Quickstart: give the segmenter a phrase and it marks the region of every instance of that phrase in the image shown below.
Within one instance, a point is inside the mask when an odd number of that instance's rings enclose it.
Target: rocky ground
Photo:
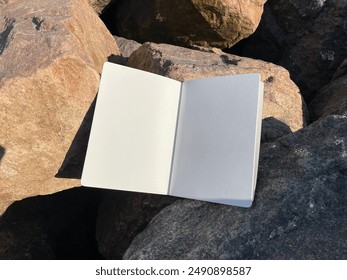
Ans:
[[[347,1],[321,0],[240,0],[236,1],[216,0],[143,1],[127,0],[0,0],[0,259],[347,259],[347,21]],[[157,195],[104,190],[81,187],[80,180],[100,77],[101,67],[105,61],[115,62],[180,80],[231,74],[260,73],[265,86],[261,149],[255,203],[248,209]]]

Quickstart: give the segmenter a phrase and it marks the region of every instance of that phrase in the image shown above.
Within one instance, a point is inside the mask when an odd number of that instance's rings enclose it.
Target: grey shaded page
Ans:
[[[263,92],[259,74],[246,74],[194,80],[183,82],[179,116],[169,194],[175,196],[232,205],[247,207],[251,206],[254,196],[259,150]]]

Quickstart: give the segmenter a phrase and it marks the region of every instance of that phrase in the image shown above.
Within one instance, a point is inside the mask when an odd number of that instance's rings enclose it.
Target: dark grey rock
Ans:
[[[347,116],[330,116],[293,134],[281,138],[275,142],[264,144],[261,149],[260,163],[255,201],[252,207],[247,209],[190,200],[181,200],[162,210],[151,222],[143,232],[136,237],[124,255],[124,259],[347,259],[347,253],[347,153],[346,149],[347,137]]]
[[[261,142],[270,142],[282,137],[288,134],[292,133],[292,132],[289,126],[273,117],[271,117],[263,119],[262,124],[261,138]]]
[[[235,51],[241,55],[266,60],[282,66],[289,70],[291,77],[301,90],[306,102],[310,102],[314,96],[315,92],[330,82],[335,72],[343,61],[347,56],[347,27],[346,23],[347,13],[347,1],[321,0],[268,0],[265,6],[263,17],[256,32],[243,42]]]
[[[319,90],[316,96],[312,101],[309,106],[311,118],[312,120],[316,120],[323,117],[330,115],[340,115],[347,116],[347,75],[345,75],[331,82],[331,83]]]

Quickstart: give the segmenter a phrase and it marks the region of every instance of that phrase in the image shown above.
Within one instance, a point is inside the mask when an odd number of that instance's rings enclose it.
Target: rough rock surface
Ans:
[[[101,190],[82,188],[78,187],[73,189],[63,191],[56,194],[27,198],[12,204],[0,218],[0,259],[95,259],[100,258],[95,237],[95,223],[100,195]]]
[[[121,0],[116,7],[114,16],[116,23],[116,27],[119,35],[128,38],[141,42],[150,41],[154,42],[169,43],[186,46],[192,46],[196,45],[220,47],[229,47],[242,39],[247,37],[253,33],[258,26],[263,10],[263,6],[266,0],[185,0],[145,0],[141,1],[135,0]]]
[[[0,1],[0,146],[2,146],[0,172],[0,214],[11,202],[30,196],[51,193],[74,186],[80,185],[79,180],[72,180],[54,178],[85,115],[93,100],[98,89],[99,75],[102,65],[112,53],[118,55],[118,50],[112,36],[85,0],[70,0],[59,2],[52,0],[31,0],[29,5],[25,0],[14,0],[10,1]]]
[[[330,116],[293,134],[282,138],[275,142],[264,144],[261,149],[260,163],[255,201],[252,207],[247,209],[189,200],[181,200],[165,208],[154,218],[143,232],[136,237],[124,255],[124,259],[347,259],[347,213],[346,209],[347,189],[347,153],[346,149],[347,137],[347,116]]]
[[[321,0],[270,0],[266,3],[263,17],[258,29],[249,39],[240,53],[241,55],[253,57],[267,60],[283,66],[289,70],[292,78],[300,88],[305,98],[309,101],[314,97],[314,93],[322,87],[329,83],[335,72],[341,63],[347,56],[347,27],[346,23],[347,9],[347,1]]]
[[[319,90],[316,96],[310,104],[310,114],[312,121],[329,115],[342,115],[347,116],[347,76],[345,75],[331,82],[331,83]]]
[[[122,37],[116,36],[114,36],[116,42],[119,49],[120,55],[115,55],[109,58],[109,61],[112,62],[119,64],[126,65],[127,61],[131,54],[141,46],[141,44],[133,40],[130,40]]]
[[[130,40],[122,37],[116,36],[114,36],[115,39],[121,55],[126,58],[129,58],[131,54],[141,46],[141,44],[133,40]]]
[[[98,13],[96,14],[101,14],[104,10],[109,4],[114,3],[119,0],[87,0],[95,11]]]
[[[98,213],[96,232],[96,239],[97,237],[99,251],[105,259],[121,259],[125,251],[128,247],[135,236],[143,230],[154,216],[163,208],[171,204],[178,199],[173,197],[148,194],[116,191],[107,191],[103,193],[101,202]]]
[[[293,132],[290,130],[289,126],[273,117],[269,117],[264,119],[263,118],[262,124],[261,137],[261,141],[262,143],[266,142],[270,142],[280,138]]]
[[[305,105],[303,101],[298,88],[291,80],[287,71],[282,67],[262,61],[223,53],[210,53],[164,44],[145,43],[130,56],[127,65],[136,68],[163,75],[180,81],[200,78],[235,74],[256,73],[260,73],[265,85],[264,94],[263,118],[273,117],[289,126],[293,132],[305,126]]]

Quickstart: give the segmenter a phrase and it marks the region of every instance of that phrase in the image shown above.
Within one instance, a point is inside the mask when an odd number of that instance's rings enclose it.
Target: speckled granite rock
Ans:
[[[273,117],[289,126],[293,132],[305,126],[306,120],[305,104],[296,85],[292,82],[287,71],[282,67],[262,61],[228,54],[215,50],[217,53],[210,52],[210,53],[164,44],[145,43],[129,57],[127,65],[136,68],[163,75],[180,81],[215,76],[251,73],[260,73],[265,85],[264,90],[264,95],[263,118]]]
[[[346,209],[347,193],[347,152],[346,148],[347,138],[347,118],[343,116],[330,116],[293,134],[262,146],[255,201],[251,208],[246,209],[188,200],[181,200],[162,210],[134,240],[124,255],[124,259],[347,259],[347,213]]]
[[[97,14],[101,14],[104,10],[109,4],[114,3],[120,0],[87,0],[95,11],[96,11]]]
[[[330,115],[342,115],[347,116],[347,76],[345,75],[333,81],[318,91],[315,98],[312,101],[309,106],[310,110],[311,119],[314,120]]]
[[[247,42],[243,42],[243,49],[239,54],[244,56],[248,56],[266,60],[283,66],[288,69],[294,82],[299,86],[306,101],[309,102],[314,98],[316,91],[329,83],[340,64],[347,56],[347,27],[346,23],[347,11],[347,1],[323,0],[268,0],[265,6],[263,17],[256,32],[251,36]]]
[[[0,144],[2,151],[0,170],[0,213],[2,213],[11,202],[30,196],[50,193],[80,185],[79,180],[54,178],[58,171],[90,105],[95,97],[98,88],[101,68],[103,64],[111,54],[118,54],[118,49],[112,36],[89,5],[86,0],[68,0],[61,2],[50,0],[31,0],[29,5],[25,0],[13,0],[0,2]]]
[[[119,35],[128,38],[141,42],[148,41],[166,43],[172,43],[177,45],[190,46],[199,45],[203,46],[226,47],[230,46],[252,34],[258,26],[263,10],[263,6],[266,0],[235,0],[231,1],[227,0],[159,0],[123,0],[118,2],[115,10],[114,17]]]

